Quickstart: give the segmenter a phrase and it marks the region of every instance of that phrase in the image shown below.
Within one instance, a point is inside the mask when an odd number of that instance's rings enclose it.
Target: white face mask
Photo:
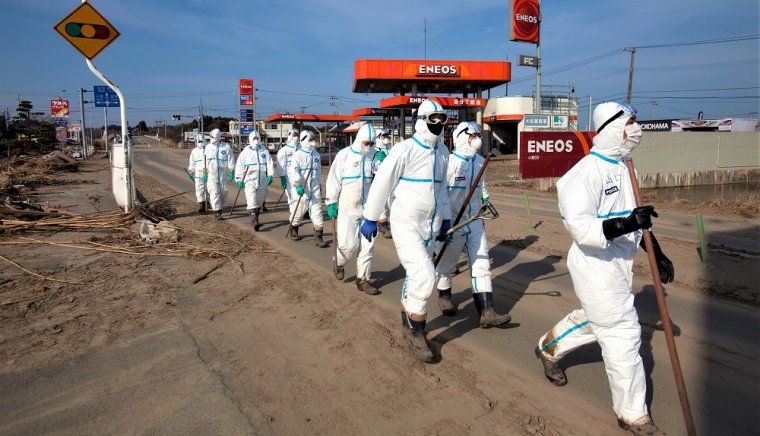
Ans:
[[[386,146],[390,144],[390,139],[386,137],[383,137],[381,141],[381,144]]]
[[[251,143],[250,145],[254,148],[259,146],[260,142],[258,139],[254,139]]]
[[[305,143],[302,143],[302,147],[307,151],[309,151],[313,150],[316,144],[315,140],[310,140]]]
[[[637,147],[640,142],[642,134],[642,129],[638,123],[635,122],[625,126],[624,130],[626,138],[621,146],[621,152],[623,156],[627,156],[629,154]]]

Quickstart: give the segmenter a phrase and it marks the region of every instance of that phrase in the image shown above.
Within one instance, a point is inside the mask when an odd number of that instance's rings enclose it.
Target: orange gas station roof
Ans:
[[[403,93],[412,91],[412,84],[416,84],[418,93],[457,93],[474,92],[479,88],[486,90],[507,83],[511,80],[511,63],[503,61],[428,60],[414,60],[363,59],[355,61],[353,92],[370,93]]]
[[[267,122],[298,121],[305,122],[303,121],[314,122],[348,122],[353,121],[357,118],[353,115],[344,115],[322,114],[300,114],[276,113],[267,117]]]
[[[435,101],[445,108],[481,107],[485,107],[487,98],[472,98],[428,96],[396,96],[379,100],[381,108],[417,108],[424,100],[429,98]]]

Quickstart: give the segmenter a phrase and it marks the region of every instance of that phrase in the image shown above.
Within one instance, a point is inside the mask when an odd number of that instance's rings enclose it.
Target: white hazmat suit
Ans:
[[[390,130],[383,128],[377,130],[376,146],[375,147],[377,151],[374,155],[373,162],[373,167],[375,173],[377,170],[389,153],[392,148]],[[390,210],[390,204],[393,200],[392,195],[388,200],[387,204],[383,212],[379,218],[379,226],[380,234],[387,238],[391,238],[390,226],[388,221],[388,217]]]
[[[343,280],[343,268],[347,261],[358,253],[357,260],[357,288],[372,295],[377,294],[377,289],[368,284],[371,274],[371,261],[373,254],[373,241],[367,239],[359,233],[362,217],[362,210],[370,188],[374,172],[373,167],[374,148],[370,145],[366,147],[362,144],[375,144],[375,130],[371,124],[364,124],[358,129],[355,141],[349,146],[338,152],[330,168],[326,183],[326,201],[328,212],[337,208],[337,267],[336,276]]]
[[[284,190],[286,199],[289,206],[290,213],[292,213],[295,203],[292,202],[291,193],[292,186],[288,179],[288,168],[293,155],[299,146],[297,129],[291,129],[288,133],[286,145],[279,149],[276,155],[276,167],[280,178],[282,190]]]
[[[572,236],[573,242],[568,254],[567,264],[581,308],[570,313],[540,338],[536,353],[544,363],[546,374],[557,386],[567,383],[564,373],[550,377],[551,366],[573,350],[583,345],[597,341],[600,345],[612,394],[613,408],[621,423],[635,425],[650,422],[646,402],[646,384],[643,364],[639,353],[641,332],[632,294],[633,262],[641,237],[640,227],[609,240],[605,221],[633,215],[636,205],[629,172],[624,159],[638,143],[642,132],[637,123],[627,123],[636,113],[629,107],[614,103],[602,103],[595,109],[593,118],[598,134],[594,137],[592,151],[557,181],[560,213],[565,227]]]
[[[207,164],[208,178],[208,187],[211,209],[218,215],[220,215],[228,193],[228,185],[231,180],[230,173],[235,167],[235,161],[232,149],[228,143],[221,141],[221,133],[219,129],[213,129],[210,133],[210,142],[205,149],[205,155]]]
[[[457,264],[462,251],[466,251],[472,282],[473,301],[480,316],[480,325],[484,328],[509,322],[512,317],[496,314],[492,307],[492,287],[489,251],[483,220],[476,220],[455,232],[442,255],[437,267],[438,278],[437,285],[440,305],[444,315],[454,315],[457,309],[450,304],[452,283],[451,276]],[[475,122],[462,122],[453,132],[455,149],[449,156],[447,176],[447,187],[452,216],[456,216],[463,207],[465,199],[472,188],[474,182],[484,163],[485,159],[477,153],[481,147],[481,129]],[[488,201],[488,193],[485,184],[485,176],[482,176],[463,212],[460,222],[477,216],[485,201]]]
[[[291,199],[294,204],[290,216],[291,223],[290,235],[298,239],[298,228],[300,221],[308,210],[315,231],[315,243],[322,248],[327,244],[322,240],[323,226],[321,186],[322,181],[321,162],[319,153],[315,149],[316,144],[313,133],[304,130],[301,134],[300,148],[293,154],[288,169],[288,179],[292,186],[291,191]]]
[[[435,273],[432,257],[435,239],[447,230],[451,223],[451,209],[446,188],[446,177],[448,150],[439,140],[444,128],[447,117],[440,104],[432,100],[425,100],[418,109],[414,136],[394,146],[390,153],[378,170],[365,203],[364,213],[365,221],[362,225],[362,235],[376,236],[377,224],[391,194],[395,197],[390,209],[390,217],[393,227],[393,239],[400,261],[406,272],[406,276],[401,295],[403,332],[416,359],[431,363],[433,356],[424,338],[425,319],[427,311],[426,305],[435,284]]]
[[[190,152],[188,170],[195,185],[195,191],[196,199],[199,204],[199,212],[206,212],[206,181],[203,180],[205,175],[207,178],[205,155],[204,153],[206,145],[202,134],[198,134],[196,138],[196,147]]]
[[[252,223],[256,231],[259,229],[258,216],[267,195],[267,186],[271,182],[274,175],[274,166],[273,161],[267,149],[261,144],[259,135],[257,131],[254,131],[249,134],[249,145],[244,148],[238,157],[235,168],[235,179],[238,183],[243,182],[247,204],[247,210],[251,212],[252,216]]]

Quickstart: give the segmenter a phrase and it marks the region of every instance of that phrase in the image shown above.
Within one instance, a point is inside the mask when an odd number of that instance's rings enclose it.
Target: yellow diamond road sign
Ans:
[[[53,28],[68,41],[87,58],[91,60],[121,34],[98,12],[88,3],[85,2],[76,8]]]

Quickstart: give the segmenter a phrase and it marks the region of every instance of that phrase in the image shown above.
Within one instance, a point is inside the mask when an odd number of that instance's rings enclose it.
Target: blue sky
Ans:
[[[445,59],[468,60],[509,60],[513,63],[508,95],[533,95],[533,69],[516,65],[518,54],[535,55],[534,45],[508,41],[507,1],[463,0],[414,2],[406,0],[361,1],[355,0],[263,1],[259,0],[109,1],[90,1],[122,34],[93,60],[96,66],[125,92],[129,122],[164,120],[171,123],[171,114],[195,115],[201,98],[207,115],[236,117],[238,78],[255,78],[257,111],[262,116],[277,112],[333,113],[330,96],[342,96],[344,115],[355,108],[373,106],[387,94],[352,94],[353,66],[355,59],[423,59]],[[690,0],[619,2],[582,0],[564,1],[542,1],[541,55],[544,72],[608,53],[603,59],[554,74],[543,75],[544,93],[567,93],[571,84],[581,101],[580,126],[584,126],[588,95],[596,102],[625,99],[630,55],[621,48],[727,38],[760,34],[757,0]],[[758,38],[739,42],[637,50],[633,101],[642,118],[694,118],[699,110],[707,117],[756,116],[760,102],[760,46]],[[78,89],[101,84],[87,68],[83,56],[54,31],[52,27],[80,3],[74,0],[2,0],[0,19],[4,64],[0,70],[0,110],[14,112],[19,98],[32,101],[37,110],[49,112],[49,100],[62,95],[71,101],[71,120],[79,120]],[[103,122],[103,109],[87,109],[88,124]],[[491,96],[504,96],[507,90],[502,86],[491,90]],[[109,120],[116,120],[117,110],[109,109]]]

